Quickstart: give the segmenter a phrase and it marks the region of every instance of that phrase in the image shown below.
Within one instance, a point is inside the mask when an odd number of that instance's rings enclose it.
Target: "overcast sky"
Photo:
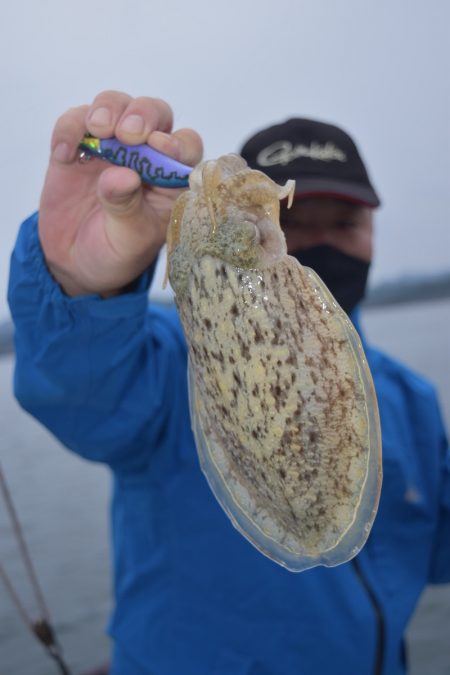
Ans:
[[[376,214],[376,257],[371,276],[373,282],[406,274],[431,273],[450,269],[449,198],[450,170],[450,4],[445,0],[294,0],[229,0],[219,3],[203,0],[152,2],[148,0],[80,0],[69,2],[63,0],[15,1],[2,6],[0,37],[2,160],[0,164],[3,214],[0,239],[0,320],[7,317],[5,294],[9,257],[20,221],[37,208],[48,157],[49,138],[56,118],[70,106],[90,102],[99,90],[112,89],[165,98],[174,108],[176,126],[195,126],[204,137],[206,158],[237,150],[242,140],[262,127],[294,115],[315,117],[341,125],[355,136],[384,205]]]

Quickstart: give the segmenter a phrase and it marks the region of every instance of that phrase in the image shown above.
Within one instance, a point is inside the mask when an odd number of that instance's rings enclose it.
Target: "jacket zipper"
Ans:
[[[376,646],[374,667],[373,671],[373,675],[382,675],[383,667],[385,644],[385,625],[384,618],[380,604],[372,589],[362,571],[358,560],[355,558],[351,561],[356,574],[369,597],[373,609],[375,614],[376,622]]]

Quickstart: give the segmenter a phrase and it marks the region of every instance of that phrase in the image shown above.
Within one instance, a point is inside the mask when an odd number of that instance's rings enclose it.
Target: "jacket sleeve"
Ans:
[[[175,312],[148,308],[148,289],[153,273],[153,268],[141,277],[133,292],[106,300],[96,296],[70,298],[64,294],[49,272],[44,259],[37,232],[38,217],[36,213],[22,224],[12,257],[8,298],[15,326],[16,364],[14,378],[14,390],[19,403],[49,429],[69,448],[88,459],[107,463],[115,470],[131,471],[140,470],[163,433],[171,407],[168,371],[172,378],[186,377],[186,348]]]
[[[441,471],[440,489],[438,507],[438,516],[434,549],[430,573],[430,583],[446,583],[450,582],[450,450],[437,399],[435,396],[433,409],[435,417],[435,425],[436,441],[438,445],[440,455]]]

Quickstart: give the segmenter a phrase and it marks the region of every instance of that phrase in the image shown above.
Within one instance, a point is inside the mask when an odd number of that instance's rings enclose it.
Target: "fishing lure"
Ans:
[[[190,190],[178,197],[168,232],[168,271],[189,349],[188,377],[191,419],[201,466],[215,496],[238,530],[266,556],[295,572],[319,565],[332,566],[348,561],[358,553],[368,537],[377,510],[381,485],[381,437],[376,394],[360,340],[355,328],[318,276],[287,254],[285,238],[279,224],[279,200],[293,197],[294,181],[281,188],[261,172],[250,170],[243,159],[234,154],[197,165],[190,177]]]
[[[132,146],[124,144],[116,138],[101,139],[87,135],[82,140],[79,145],[81,151],[105,160],[113,164],[130,168],[137,172],[140,176],[142,181],[153,186],[168,188],[182,188],[188,186],[188,180],[192,167],[185,165],[145,144]]]

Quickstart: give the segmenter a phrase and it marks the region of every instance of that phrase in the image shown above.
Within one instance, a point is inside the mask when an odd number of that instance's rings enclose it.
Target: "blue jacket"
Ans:
[[[36,230],[37,215],[23,224],[12,259],[9,300],[16,327],[15,392],[19,402],[75,453],[110,466],[115,486],[112,508],[116,606],[109,629],[115,643],[113,675],[398,675],[405,672],[402,636],[425,584],[450,581],[450,461],[435,394],[430,384],[390,358],[365,346],[378,395],[383,435],[384,481],[379,511],[370,538],[356,560],[334,568],[317,568],[298,574],[288,572],[261,555],[233,527],[213,497],[200,470],[190,426],[186,380],[186,346],[175,309],[148,307],[147,290],[152,273],[145,274],[134,292],[105,301],[97,297],[71,298],[65,296],[46,270]]]

